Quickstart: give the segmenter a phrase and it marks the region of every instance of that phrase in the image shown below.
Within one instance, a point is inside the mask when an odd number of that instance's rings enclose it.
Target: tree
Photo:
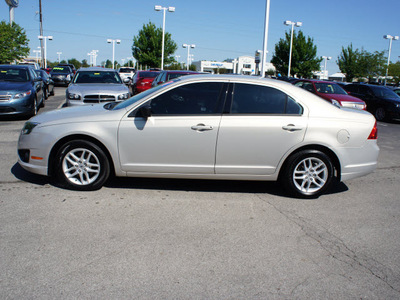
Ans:
[[[297,33],[293,31],[292,59],[291,60],[291,74],[301,77],[312,77],[312,71],[316,71],[320,69],[320,63],[323,59],[317,57],[317,48],[312,38],[308,37],[306,38],[301,30]],[[285,39],[280,39],[278,43],[275,46],[275,52],[271,60],[276,68],[278,73],[287,74],[289,61],[290,45],[290,32],[285,32]]]
[[[394,80],[396,84],[399,84],[400,80],[400,61],[395,62],[397,63],[391,64],[389,66],[389,70],[388,75],[393,77]]]
[[[82,66],[81,61],[80,63],[77,59],[73,58],[72,59],[68,59],[68,63],[71,64],[73,64],[74,65],[76,69],[78,69]]]
[[[372,78],[385,74],[386,66],[386,60],[384,56],[384,51],[378,52],[377,50],[373,53],[368,52],[362,49],[360,53],[358,62],[360,69],[360,77],[367,77],[370,82]]]
[[[346,79],[348,82],[352,82],[355,77],[359,76],[360,72],[360,67],[358,63],[360,53],[358,49],[354,50],[352,44],[351,44],[346,48],[342,47],[342,51],[340,55],[338,57],[337,63],[339,67],[340,71],[346,75]]]
[[[154,68],[161,66],[162,38],[162,28],[158,28],[152,23],[150,21],[148,25],[144,24],[138,35],[133,37],[132,56],[137,60],[138,64],[143,65]],[[172,56],[177,49],[177,45],[172,39],[170,33],[166,32],[165,34],[164,49],[164,64],[167,65],[172,63],[175,61],[173,56]]]
[[[0,64],[4,64],[13,62],[15,60],[20,60],[28,56],[30,49],[28,46],[29,41],[26,35],[25,30],[15,23],[9,24],[4,21],[0,21]]]

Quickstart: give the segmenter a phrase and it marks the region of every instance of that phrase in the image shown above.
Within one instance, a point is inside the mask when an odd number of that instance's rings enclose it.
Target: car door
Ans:
[[[303,107],[285,93],[275,88],[259,85],[235,83],[232,89],[232,98],[226,102],[230,106],[222,116],[218,139],[216,155],[216,174],[261,175],[269,175],[274,173],[282,157],[291,149],[304,140],[308,119],[304,112]]]
[[[223,82],[204,82],[182,85],[170,90],[148,101],[140,107],[151,107],[151,116],[147,118],[142,117],[140,108],[132,112],[121,121],[118,133],[118,141],[121,166],[122,171],[137,173],[143,172],[152,173],[175,173],[209,174],[214,173],[216,141],[222,112],[222,98],[224,86]]]

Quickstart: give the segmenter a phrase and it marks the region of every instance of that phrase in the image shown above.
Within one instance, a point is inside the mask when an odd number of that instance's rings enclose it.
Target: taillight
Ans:
[[[374,126],[368,138],[370,140],[372,140],[377,139],[378,135],[377,122],[375,122]]]

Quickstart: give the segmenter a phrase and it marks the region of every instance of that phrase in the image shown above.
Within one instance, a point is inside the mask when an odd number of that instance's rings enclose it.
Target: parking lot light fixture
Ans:
[[[327,66],[327,60],[331,60],[332,58],[333,57],[322,56],[322,58],[324,61],[324,77],[326,76],[325,80],[326,79],[328,79],[327,72],[326,74]]]
[[[159,11],[163,10],[163,16],[162,35],[162,42],[161,61],[161,70],[163,70],[164,62],[164,52],[165,34],[165,19],[167,9],[168,11],[169,12],[175,12],[175,7],[163,7],[159,5],[155,5],[155,8],[154,6],[155,11]]]
[[[39,40],[44,40],[44,68],[47,68],[47,39],[52,40],[53,38],[53,36],[44,36],[40,35],[38,36]]]
[[[303,26],[302,25],[302,22],[296,22],[288,21],[288,20],[284,22],[284,25],[289,26],[291,26],[291,36],[290,47],[289,58],[288,73],[288,77],[290,77],[291,63],[292,52],[293,40],[293,36],[294,26],[299,27]]]
[[[112,50],[113,48],[112,55],[112,68],[114,69],[115,53],[115,43],[120,44],[121,42],[121,40],[119,39],[107,39],[107,43],[112,43]]]
[[[390,61],[391,52],[392,42],[394,40],[399,40],[399,36],[385,35],[384,36],[385,39],[389,39],[389,45],[388,54],[388,58],[386,72],[384,83],[385,87],[386,86],[387,76],[388,76],[388,72]]]
[[[62,53],[63,52],[57,52],[58,58],[58,63],[60,63],[60,57]]]
[[[182,46],[183,48],[187,48],[187,70],[189,70],[190,60],[190,48],[194,49],[196,46],[193,44],[183,44]]]

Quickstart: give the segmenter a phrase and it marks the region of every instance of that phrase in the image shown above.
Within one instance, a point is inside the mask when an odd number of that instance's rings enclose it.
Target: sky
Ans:
[[[155,5],[176,7],[175,13],[167,12],[165,30],[171,34],[173,39],[179,46],[175,54],[179,62],[187,62],[187,49],[182,48],[182,44],[196,44],[195,48],[189,52],[194,55],[194,60],[205,60],[220,61],[245,55],[254,55],[256,50],[263,48],[265,12],[266,0],[203,0],[199,1],[183,0],[42,0],[43,27],[45,36],[53,36],[53,41],[47,41],[47,59],[55,62],[58,58],[57,52],[62,52],[61,59],[89,60],[88,52],[98,49],[97,64],[112,58],[112,45],[107,43],[107,39],[121,39],[121,44],[115,45],[115,60],[121,63],[132,55],[133,38],[145,24],[151,22],[162,28],[163,12],[154,10]],[[270,0],[270,9],[267,51],[267,61],[271,60],[275,46],[290,28],[282,23],[286,20],[303,23],[301,29],[305,36],[312,37],[317,48],[317,56],[333,57],[326,63],[329,74],[338,73],[337,59],[343,47],[353,44],[353,48],[364,49],[370,52],[389,50],[389,40],[383,39],[384,35],[400,36],[400,0],[377,1],[373,0]],[[19,0],[19,5],[15,10],[15,22],[25,29],[31,50],[31,56],[36,57],[33,51],[39,47],[39,0]],[[391,61],[396,63],[400,58],[400,40],[392,42]],[[0,0],[0,19],[9,22],[9,8],[5,1]]]

